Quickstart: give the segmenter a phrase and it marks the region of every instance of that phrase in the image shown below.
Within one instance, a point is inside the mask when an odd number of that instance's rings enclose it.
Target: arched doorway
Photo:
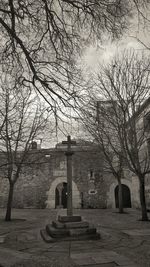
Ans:
[[[50,208],[51,209],[56,208],[56,195],[57,193],[58,196],[58,192],[56,193],[56,187],[58,190],[58,185],[60,184],[64,184],[64,182],[67,186],[67,178],[65,177],[58,177],[51,183],[49,191],[47,193],[46,208]],[[73,204],[73,208],[81,208],[81,198],[79,190],[75,182],[73,180],[72,183],[72,196]],[[57,199],[58,197],[57,195]]]
[[[123,200],[123,207],[126,208],[131,208],[131,197],[130,190],[128,186],[124,184],[122,184],[122,188]],[[118,193],[119,189],[118,184],[115,189],[115,198],[116,208],[120,207],[119,206],[119,202]]]
[[[55,208],[67,208],[67,183],[65,182],[58,184],[55,190]]]

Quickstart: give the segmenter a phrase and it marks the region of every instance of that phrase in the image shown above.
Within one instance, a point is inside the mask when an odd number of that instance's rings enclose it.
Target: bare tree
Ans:
[[[1,40],[0,57],[3,64],[3,71],[7,71],[8,68],[12,68],[18,66],[18,76],[24,86],[31,86],[36,89],[53,108],[54,114],[60,107],[60,103],[67,105],[73,105],[75,100],[82,95],[78,92],[76,78],[79,74],[76,67],[78,57],[83,48],[94,38],[101,38],[104,32],[110,34],[114,38],[120,36],[126,28],[128,24],[128,19],[136,6],[134,0],[125,1],[121,0],[107,0],[103,1],[95,0],[79,0],[75,1],[71,0],[20,0],[2,0],[0,4],[0,36]]]
[[[123,176],[123,158],[122,154],[121,147],[118,141],[118,133],[116,130],[116,117],[114,113],[111,101],[103,100],[97,100],[97,94],[91,94],[91,90],[90,93],[89,103],[83,107],[82,106],[81,112],[81,116],[85,129],[89,132],[90,136],[98,146],[103,153],[103,157],[104,162],[103,167],[103,171],[108,174],[113,174],[114,178],[117,179],[119,191],[118,192],[118,196],[119,196],[118,200],[119,213],[124,213],[123,205],[122,186],[121,179]]]
[[[116,133],[119,145],[121,149],[124,160],[128,166],[129,170],[138,177],[140,188],[140,199],[142,215],[142,220],[148,220],[145,196],[145,176],[150,173],[150,164],[149,155],[147,147],[147,140],[149,137],[149,127],[148,129],[149,120],[145,127],[145,120],[148,120],[148,116],[149,112],[148,108],[150,87],[150,61],[144,57],[139,58],[134,52],[132,53],[124,52],[123,57],[116,57],[111,64],[105,67],[97,74],[97,81],[98,91],[105,100],[111,101],[114,116],[112,116],[110,122]]]
[[[0,96],[1,107],[0,110],[0,119],[3,123],[3,127],[1,127],[0,136],[0,147],[1,155],[3,155],[3,161],[0,166],[3,170],[9,182],[9,191],[8,198],[6,215],[5,220],[10,222],[11,218],[11,210],[13,197],[13,193],[15,184],[19,178],[22,168],[30,154],[31,146],[33,141],[41,137],[42,132],[46,129],[48,122],[48,118],[49,112],[47,108],[42,105],[37,97],[33,96],[29,90],[22,90],[22,88],[13,88],[11,83],[9,83],[6,79],[1,83]]]

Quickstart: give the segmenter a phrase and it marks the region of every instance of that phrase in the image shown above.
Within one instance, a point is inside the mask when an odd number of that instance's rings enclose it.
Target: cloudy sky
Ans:
[[[108,36],[105,37],[103,43],[98,42],[93,44],[86,48],[85,52],[83,55],[82,62],[85,74],[85,75],[89,76],[89,74],[98,70],[100,64],[106,63],[110,62],[113,57],[114,57],[116,53],[121,53],[125,49],[134,49],[138,53],[150,53],[137,39],[137,38],[145,44],[150,47],[150,31],[149,33],[150,26],[146,27],[142,22],[143,21],[138,21],[137,17],[135,16],[130,27],[122,37],[118,40],[112,42]],[[74,138],[86,138],[87,136],[79,123],[71,120],[61,128],[61,132],[58,128],[57,136],[55,131],[52,138],[52,135],[50,140],[48,136],[45,136],[45,142],[43,142],[43,147],[52,147],[56,145],[56,143],[60,142],[66,139],[66,135],[70,134]]]
[[[142,27],[138,28],[137,25],[133,25],[133,26],[129,31],[124,34],[120,40],[118,40],[111,42],[111,40],[106,38],[107,39],[103,42],[105,43],[100,43],[100,42],[94,45],[94,44],[87,48],[84,56],[83,61],[85,65],[86,70],[90,72],[91,71],[98,68],[99,64],[110,62],[113,57],[114,57],[116,53],[120,53],[125,49],[134,49],[137,53],[141,53],[147,51],[146,47],[143,44],[147,44],[146,45],[150,47],[150,35],[148,31],[148,29]],[[139,43],[138,39],[143,42],[144,43]]]

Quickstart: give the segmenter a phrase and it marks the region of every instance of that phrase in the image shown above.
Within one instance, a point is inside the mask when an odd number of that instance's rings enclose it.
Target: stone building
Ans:
[[[67,183],[66,160],[65,152],[67,148],[63,143],[57,144],[55,148],[47,149],[42,149],[34,143],[26,161],[24,162],[20,176],[15,186],[13,202],[13,207],[20,208],[66,208],[67,202]],[[74,152],[72,164],[73,172],[73,208],[113,208],[118,207],[118,185],[117,181],[111,173],[105,171],[104,164],[104,156],[100,148],[92,143],[81,140],[76,140],[76,145],[71,147]],[[123,197],[124,207],[130,208],[131,207],[140,208],[139,191],[139,187],[138,178],[127,169],[124,169],[122,181],[123,187]],[[136,117],[136,121],[137,123],[149,125],[150,123],[150,97],[138,110]],[[3,169],[0,167],[0,207],[5,207],[7,202],[8,192],[8,181],[5,177]],[[147,174],[146,181],[146,196],[148,207],[150,207],[150,178]],[[150,144],[149,127],[146,128],[148,132],[144,150],[145,149],[150,149]],[[1,166],[4,159],[4,153],[0,153]]]
[[[13,207],[20,208],[66,208],[67,202],[67,184],[66,161],[65,152],[67,148],[66,145],[58,144],[55,148],[49,149],[40,149],[36,146],[33,146],[33,148],[30,152],[28,159],[24,164],[19,178],[15,186],[13,203]],[[117,206],[118,196],[117,182],[113,176],[109,173],[105,173],[103,170],[103,154],[97,146],[91,143],[78,141],[76,145],[71,148],[74,152],[73,159],[73,208],[114,208]],[[138,190],[134,183],[134,179],[130,179],[130,177],[127,173],[122,181],[124,185],[124,203],[125,207],[138,206]],[[6,205],[8,193],[8,180],[6,179],[1,170],[0,177],[0,207],[5,207]]]
[[[128,137],[129,144],[128,147],[130,149],[134,149],[134,145],[135,143],[129,140],[135,132],[132,129],[132,120],[135,124],[138,155],[138,162],[142,171],[146,173],[145,178],[145,192],[147,208],[150,209],[150,96],[144,101],[142,101],[140,105],[136,106],[130,118],[130,119],[126,125],[129,136]],[[127,166],[124,165],[123,172],[123,179],[121,179],[123,186],[123,192],[124,204],[126,207],[126,202],[131,203],[131,207],[140,208],[140,206],[139,179],[134,172],[129,171]],[[107,206],[113,206],[113,207],[118,206],[116,198],[114,203],[113,191],[117,195],[117,183],[112,182],[108,196],[107,201]],[[111,111],[112,101],[103,101],[97,104],[103,105],[105,111],[108,107]],[[115,101],[112,106],[117,105],[110,113],[113,117],[113,111],[116,110],[120,117],[121,116],[119,110],[117,102]],[[112,135],[115,136],[115,129],[112,130]],[[134,150],[130,152],[134,154]],[[116,139],[114,143],[116,146]],[[130,146],[130,142],[133,144]],[[130,193],[129,191],[130,188]],[[113,181],[113,177],[112,180]]]

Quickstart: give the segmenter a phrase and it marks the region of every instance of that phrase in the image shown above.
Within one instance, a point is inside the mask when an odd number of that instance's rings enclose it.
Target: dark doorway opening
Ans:
[[[59,191],[56,187],[55,192],[55,207],[56,209],[59,205]]]
[[[131,208],[131,197],[130,190],[128,186],[124,184],[122,184],[122,188],[123,200],[123,207],[126,208]],[[115,198],[116,208],[119,208],[119,199],[118,194],[119,188],[118,184],[115,189]]]
[[[67,208],[67,183],[63,183],[62,196],[62,202],[63,208]]]
[[[58,184],[55,190],[55,208],[67,208],[67,183],[63,182],[65,183],[62,183]]]

